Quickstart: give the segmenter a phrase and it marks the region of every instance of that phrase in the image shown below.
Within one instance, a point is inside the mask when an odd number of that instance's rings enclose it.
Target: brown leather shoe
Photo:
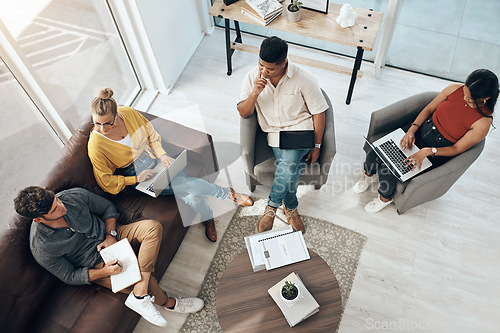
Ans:
[[[212,242],[216,242],[217,240],[217,232],[215,227],[215,223],[214,219],[211,219],[202,223],[205,225],[205,234],[207,238],[208,239]]]
[[[287,218],[287,223],[291,225],[294,231],[300,230],[304,235],[305,232],[305,228],[302,221],[297,209],[297,208],[290,210],[289,210],[285,207],[283,207],[284,212]]]
[[[272,229],[274,220],[276,213],[277,208],[272,207],[268,205],[266,207],[263,215],[259,221],[257,227],[258,233],[262,232],[267,231]]]
[[[239,205],[244,206],[252,206],[254,203],[252,199],[250,197],[243,194],[240,194],[236,192],[235,191],[233,188],[230,188],[230,199],[235,202]]]

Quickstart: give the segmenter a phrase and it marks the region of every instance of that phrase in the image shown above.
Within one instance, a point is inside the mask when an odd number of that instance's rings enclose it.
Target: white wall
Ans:
[[[179,77],[196,50],[204,35],[206,20],[202,15],[208,15],[205,11],[205,6],[202,0],[137,0],[137,4],[145,27],[168,92],[170,92]]]

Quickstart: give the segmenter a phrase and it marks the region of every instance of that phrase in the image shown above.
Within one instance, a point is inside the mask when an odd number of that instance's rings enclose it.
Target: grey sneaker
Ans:
[[[147,295],[142,299],[138,299],[134,296],[133,292],[131,292],[125,302],[125,305],[142,316],[146,320],[151,323],[158,326],[167,326],[167,321],[162,317],[160,313],[156,308],[153,303],[155,298]]]
[[[183,298],[179,296],[179,298],[175,298],[176,302],[176,303],[173,309],[172,309],[165,307],[166,310],[174,312],[185,313],[192,313],[200,311],[204,306],[204,302],[202,299],[194,297],[190,298]]]

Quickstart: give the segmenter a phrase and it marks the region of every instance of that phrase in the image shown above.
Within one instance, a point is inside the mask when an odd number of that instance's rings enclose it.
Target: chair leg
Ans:
[[[256,188],[256,185],[249,185],[249,188],[250,192],[254,192]]]
[[[400,210],[397,210],[398,215],[400,215],[404,214],[404,210],[402,213]]]

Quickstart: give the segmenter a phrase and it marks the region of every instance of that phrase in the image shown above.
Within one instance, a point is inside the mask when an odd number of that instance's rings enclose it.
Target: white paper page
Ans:
[[[293,263],[304,260],[309,259],[310,257],[302,235],[300,231],[289,233],[284,235],[260,241],[261,251],[264,257],[266,269],[272,269]]]
[[[112,291],[115,293],[141,280],[141,276],[136,256],[128,240],[126,238],[114,244],[101,250],[100,254],[105,263],[113,260],[118,259],[122,265],[122,271],[118,274],[111,276]]]

